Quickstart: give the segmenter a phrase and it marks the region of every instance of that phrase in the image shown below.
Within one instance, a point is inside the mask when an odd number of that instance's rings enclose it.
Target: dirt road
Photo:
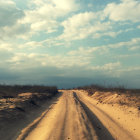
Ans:
[[[73,91],[63,91],[62,95],[60,96],[56,102],[52,105],[50,109],[45,111],[40,117],[31,124],[24,129],[23,129],[21,133],[18,137],[17,140],[135,140],[127,131],[118,124],[108,115],[102,110],[97,107],[88,96],[79,92]]]

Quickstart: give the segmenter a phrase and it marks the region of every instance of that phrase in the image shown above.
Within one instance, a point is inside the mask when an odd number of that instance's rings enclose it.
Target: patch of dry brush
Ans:
[[[105,87],[97,85],[93,85],[89,86],[86,86],[77,88],[80,89],[84,90],[89,93],[88,94],[88,95],[93,97],[95,99],[99,101],[99,103],[110,104],[115,104],[124,105],[128,106],[135,107],[139,110],[140,110],[140,89],[126,89],[122,86],[116,87]]]

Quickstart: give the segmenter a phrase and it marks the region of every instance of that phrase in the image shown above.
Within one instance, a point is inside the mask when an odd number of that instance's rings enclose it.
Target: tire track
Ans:
[[[91,128],[88,123],[87,124],[86,118],[89,120],[87,117],[87,115],[83,108],[84,107],[82,107],[80,102],[76,96],[76,95],[73,91],[73,97],[76,105],[77,111],[78,113],[79,111],[79,118],[80,122],[84,121],[84,123],[85,127],[88,132],[88,135],[86,139],[90,140],[94,140],[92,139],[97,140],[98,140],[97,134],[96,133],[94,129],[91,129]],[[86,134],[84,135],[87,135],[86,132],[82,132]]]
[[[84,103],[80,100],[75,92],[73,93],[75,98],[79,101],[83,109],[87,115],[89,120],[90,120],[91,123],[93,128],[96,132],[97,136],[99,140],[115,140],[109,132],[100,121],[93,113]]]
[[[60,137],[60,140],[64,139],[64,137],[66,126],[66,121],[68,114],[68,100],[66,96],[65,99],[66,97],[65,104],[65,109],[66,109],[64,117],[64,118],[63,124],[62,127],[63,125]]]
[[[86,96],[88,95],[82,95],[82,92],[81,94],[77,93],[76,92],[77,99],[78,97],[80,101],[81,100],[82,103],[85,104],[86,107],[89,108],[92,113],[96,114],[96,115],[98,118],[110,133],[115,140],[136,140],[130,133],[121,126],[115,121],[106,113],[101,109],[99,108],[94,104],[92,102],[91,98],[89,99],[90,98]]]
[[[53,107],[50,111],[46,112],[41,118],[41,119],[33,128],[31,127],[32,132],[29,130],[27,134],[29,134],[24,136],[22,140],[26,139],[27,140],[126,140],[126,138],[128,138],[127,140],[133,140],[133,139],[123,132],[121,133],[122,138],[114,137],[117,135],[112,135],[110,128],[106,127],[106,126],[102,120],[105,119],[106,123],[110,122],[113,131],[116,133],[115,128],[123,130],[120,128],[113,124],[113,120],[107,116],[92,104],[93,103],[87,100],[89,99],[86,99],[87,96],[68,90],[68,91],[65,90],[60,98]]]

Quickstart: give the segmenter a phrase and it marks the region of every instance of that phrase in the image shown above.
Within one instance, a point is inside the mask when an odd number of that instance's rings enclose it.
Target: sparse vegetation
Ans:
[[[35,108],[35,109],[41,106],[44,101],[48,100],[58,93],[57,87],[53,86],[48,86],[30,85],[13,85],[15,86],[7,85],[0,85],[0,120],[3,121],[14,121],[18,118],[23,118],[26,116],[26,112],[31,112],[29,111]]]
[[[44,100],[49,99],[58,93],[57,87],[53,86],[52,87],[50,86],[31,85],[0,85],[0,112],[6,109],[8,111],[9,109],[13,111],[13,110],[18,109],[18,111],[25,110],[33,106],[39,106],[37,105],[41,103],[39,102],[46,101]]]
[[[123,86],[122,85],[120,86],[113,86],[115,87],[112,86],[106,87],[99,85],[92,84],[94,85],[84,86],[83,86],[75,88],[75,89],[79,89],[87,91],[89,95],[93,95],[96,91],[105,92],[116,92],[121,94],[121,93],[125,94],[123,93],[127,93],[140,94],[140,89],[127,89]]]
[[[89,85],[91,86],[86,86],[75,88],[78,89],[83,90],[87,92],[89,96],[93,96],[91,97],[95,99],[100,103],[107,104],[115,104],[131,106],[136,107],[139,111],[140,109],[140,89],[127,89],[123,87],[125,86],[111,87],[105,87],[97,85]]]
[[[10,85],[0,85],[0,98],[13,98],[17,96],[18,94],[23,93],[29,92],[34,93],[48,93],[54,95],[57,93],[58,93],[57,87],[53,86],[49,86],[33,85],[12,85],[14,86]]]
[[[29,116],[33,114],[36,116],[36,112],[35,111],[42,108],[44,103],[50,102],[49,101],[50,99],[58,93],[57,87],[53,86],[49,86],[33,85],[0,85],[0,126],[1,130],[0,131],[1,135],[0,137],[2,137],[2,134],[5,136],[5,133],[2,133],[10,129],[11,128],[16,128],[14,127],[19,125],[17,124],[21,124],[21,123],[24,119],[26,120]]]

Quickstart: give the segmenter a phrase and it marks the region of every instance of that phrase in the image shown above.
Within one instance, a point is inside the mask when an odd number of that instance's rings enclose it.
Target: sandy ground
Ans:
[[[125,105],[122,106],[118,104],[111,104],[99,103],[99,101],[94,99],[94,98],[88,96],[84,96],[86,95],[86,91],[84,94],[83,91],[76,91],[80,94],[78,94],[84,103],[85,103],[89,106],[91,106],[91,108],[94,114],[99,118],[102,123],[109,131],[114,138],[118,140],[128,140],[126,139],[139,140],[140,138],[140,113],[137,108],[133,107],[129,107]]]
[[[59,97],[58,100],[53,103],[50,108],[45,110],[40,116],[22,130],[16,139],[19,140],[65,140],[69,139],[74,140],[136,140],[140,139],[140,134],[138,134],[140,127],[140,119],[138,115],[132,114],[127,113],[117,106],[112,106],[101,104],[97,104],[97,101],[88,96],[84,93],[80,91],[63,91],[62,96]]]

